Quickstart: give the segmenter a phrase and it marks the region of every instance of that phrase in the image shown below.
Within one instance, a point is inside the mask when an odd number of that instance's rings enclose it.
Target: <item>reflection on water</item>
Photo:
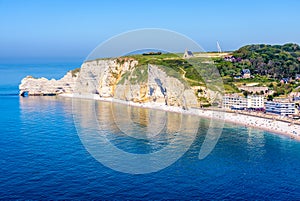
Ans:
[[[62,106],[61,109],[66,113],[71,114],[71,103],[70,99],[66,99],[61,97],[51,96],[32,96],[30,97],[19,97],[20,109],[21,113],[23,111],[25,112],[22,114],[33,112],[42,112],[40,113],[46,112],[50,112],[47,110],[42,110],[48,108],[54,109],[54,106],[58,105]]]
[[[299,200],[300,196],[299,175],[300,143],[291,139],[256,129],[227,123],[216,146],[205,160],[198,160],[199,151],[211,124],[209,120],[201,119],[199,124],[194,120],[200,118],[193,116],[187,116],[174,113],[165,113],[161,111],[156,115],[165,117],[165,125],[161,132],[155,136],[145,135],[145,138],[135,138],[122,132],[115,121],[116,109],[123,110],[122,105],[99,102],[92,102],[88,100],[79,100],[73,104],[79,108],[73,110],[76,127],[79,131],[77,136],[72,116],[72,99],[67,99],[56,97],[31,97],[27,98],[11,97],[1,97],[1,114],[0,169],[0,194],[4,200],[11,199],[78,199],[82,200],[91,199],[121,199],[125,197],[129,199],[149,199],[153,200],[164,199],[233,199],[238,197],[248,200]],[[132,124],[127,125],[137,126],[141,123],[141,130],[151,125],[151,111],[140,108],[127,108]],[[188,151],[174,164],[168,158],[176,158],[173,152],[177,153],[188,148],[192,140],[193,142]],[[154,171],[164,167],[169,164],[173,164],[153,174],[139,175],[124,174],[111,169],[132,173],[142,173]],[[198,133],[195,140],[191,130],[195,124],[199,126]],[[111,146],[130,154],[122,158],[124,152],[116,152]],[[158,160],[158,156],[151,153],[158,154],[167,161]],[[139,160],[139,155],[147,155]]]
[[[140,125],[145,127],[149,126],[150,121],[149,121],[150,119],[148,118],[149,114],[149,110],[148,109],[144,109],[136,107],[127,107],[127,110],[131,110],[130,115],[131,115],[130,117],[132,121]],[[118,108],[116,105],[112,105],[115,113]]]
[[[55,122],[55,113],[59,104],[61,115],[67,117],[75,123],[77,133],[86,149],[91,153],[91,155],[103,164],[113,169],[124,172],[137,173],[144,173],[157,171],[170,165],[180,158],[189,148],[193,142],[197,134],[200,120],[197,116],[186,115],[157,110],[134,107],[122,104],[82,99],[67,99],[60,97],[31,97],[27,98],[20,98],[20,105],[23,116],[25,113],[27,117],[21,117],[28,121],[31,117],[33,122],[40,116],[49,117],[44,121]],[[203,152],[205,157],[213,150],[221,133],[220,128],[213,126],[210,120],[208,133],[202,147],[199,148],[201,154]],[[42,108],[48,108],[45,112]],[[213,123],[214,124],[218,125],[217,121]],[[133,165],[137,168],[132,169]],[[72,113],[73,118],[70,117]]]
[[[247,142],[250,146],[257,147],[263,147],[265,143],[265,141],[264,132],[261,130],[254,129],[251,127],[247,127],[249,128],[246,128],[248,133],[248,137]]]
[[[256,161],[254,160],[262,159],[265,155],[266,150],[265,149],[265,140],[264,131],[251,128],[251,127],[246,128],[246,129],[248,133],[247,143],[248,143],[247,147],[249,151],[248,153],[249,157],[249,160]],[[252,151],[255,150],[257,151]]]
[[[99,161],[103,164],[115,170],[136,174],[153,172],[169,166],[182,156],[188,149],[194,140],[198,130],[199,123],[199,119],[189,115],[185,115],[156,110],[151,110],[142,108],[132,107],[123,104],[77,99],[73,101],[73,111],[75,123],[80,137],[87,150]]]
[[[147,139],[155,136],[162,132],[166,124],[167,114],[165,111],[153,110],[135,107],[128,107],[127,105],[123,105],[110,103],[111,111],[106,111],[112,113],[113,120],[119,129],[124,133],[129,136],[139,139]],[[98,111],[99,115],[102,111]]]
[[[167,144],[169,139],[171,139],[171,135],[168,136],[165,127],[165,122],[166,112],[162,111],[154,110],[150,111],[146,109],[135,107],[129,107],[125,105],[105,102],[96,102],[95,104],[97,120],[99,129],[108,131],[108,134],[106,136],[112,144],[125,151],[133,153],[145,154],[146,153],[154,152],[162,148]],[[138,151],[132,147],[139,147]]]

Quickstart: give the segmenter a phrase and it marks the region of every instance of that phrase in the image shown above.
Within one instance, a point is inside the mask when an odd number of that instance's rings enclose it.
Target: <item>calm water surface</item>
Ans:
[[[300,200],[300,143],[285,137],[255,129],[247,128],[231,124],[226,124],[222,134],[214,150],[203,160],[198,159],[199,150],[204,140],[208,127],[208,121],[204,119],[199,119],[199,129],[195,139],[186,153],[172,165],[160,171],[154,173],[138,175],[128,174],[115,171],[103,165],[90,155],[81,141],[75,127],[72,112],[72,101],[69,99],[53,97],[37,97],[21,98],[16,95],[18,92],[16,86],[2,84],[0,88],[0,185],[0,199],[74,199],[78,200],[107,199],[243,199],[294,200]],[[108,103],[98,102],[96,106],[98,122],[106,122],[105,131],[111,134],[111,139],[116,146],[129,152],[143,154],[161,149],[165,146],[166,136],[158,136],[151,141],[129,138],[120,132],[113,123],[112,118],[109,114],[111,107],[107,107]],[[143,128],[147,125],[147,121],[140,115],[137,122],[137,126]],[[169,118],[185,118],[187,117],[168,113]],[[150,111],[138,109],[139,114],[146,114]],[[170,131],[177,124],[174,119],[174,125],[168,125]],[[91,103],[87,100],[83,105]],[[113,106],[118,109],[118,105]]]
[[[76,131],[72,116],[72,100],[53,97],[39,97],[21,98],[11,95],[5,96],[1,95],[1,99],[0,144],[0,199],[116,199],[120,198],[133,199],[192,199],[241,199],[300,199],[300,143],[284,137],[253,129],[226,124],[221,137],[215,148],[209,156],[203,160],[198,159],[199,149],[204,139],[207,128],[207,120],[201,120],[199,131],[195,140],[188,151],[174,164],[158,172],[144,175],[134,175],[117,172],[104,166],[92,157],[82,144]],[[146,144],[140,143],[128,143],[122,134],[115,138],[125,142],[128,150],[137,153],[145,153]],[[99,103],[99,110],[108,103]]]

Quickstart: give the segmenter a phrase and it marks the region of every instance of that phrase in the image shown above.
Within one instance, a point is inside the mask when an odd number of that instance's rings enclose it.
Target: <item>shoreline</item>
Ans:
[[[198,116],[200,117],[222,121],[229,123],[241,125],[248,127],[251,127],[282,135],[289,137],[294,140],[300,141],[300,125],[290,123],[276,119],[272,119],[266,118],[260,116],[256,116],[238,113],[233,113],[224,111],[208,110],[197,108],[192,108],[188,110],[173,106],[167,106],[163,104],[159,103],[138,103],[111,98],[102,98],[95,94],[86,95],[68,94],[60,94],[57,96],[61,97],[70,98],[89,99],[108,102],[118,103],[130,106],[151,109],[161,110],[165,111]]]

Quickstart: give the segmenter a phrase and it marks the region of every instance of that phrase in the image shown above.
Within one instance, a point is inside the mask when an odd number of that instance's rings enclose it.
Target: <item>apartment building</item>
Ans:
[[[224,96],[223,95],[222,107],[225,109],[242,109],[240,110],[247,109],[255,109],[264,108],[264,96],[254,95],[250,95],[246,98],[237,94],[228,94]]]
[[[295,104],[296,103],[290,102],[282,102],[272,101],[268,101],[266,102],[265,103],[265,108],[267,113],[272,113],[274,114],[285,115],[283,116],[295,114],[295,109],[296,111]]]

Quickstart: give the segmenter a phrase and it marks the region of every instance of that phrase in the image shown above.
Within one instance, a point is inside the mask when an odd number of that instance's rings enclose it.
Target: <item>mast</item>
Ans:
[[[218,41],[217,40],[217,45],[218,53],[221,53],[222,51]]]

